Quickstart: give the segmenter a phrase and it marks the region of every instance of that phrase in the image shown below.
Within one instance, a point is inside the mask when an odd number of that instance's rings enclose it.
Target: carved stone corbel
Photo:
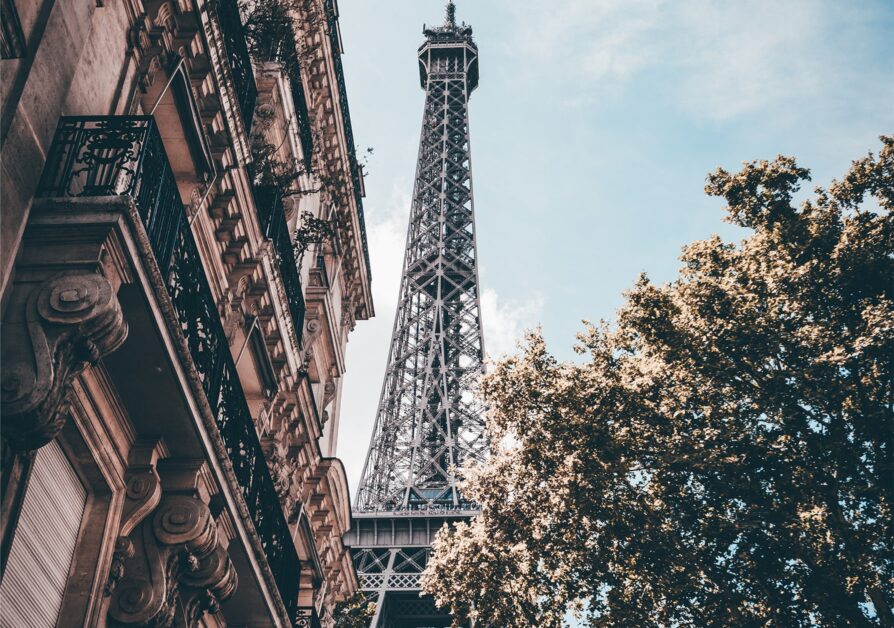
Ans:
[[[70,415],[68,395],[73,378],[84,368],[119,347],[127,336],[127,327],[117,295],[120,285],[131,280],[130,267],[118,233],[122,200],[105,202],[94,199],[34,199],[12,279],[7,285],[0,337],[0,414],[3,418],[0,475],[0,573],[5,564],[24,497],[34,451],[55,438]]]
[[[314,356],[314,345],[321,334],[323,328],[317,312],[313,311],[309,308],[305,317],[305,330],[302,343],[305,348],[300,369],[303,373],[307,372]]]
[[[208,494],[201,488],[202,461],[164,461],[158,464],[162,490],[160,503],[153,513],[139,522],[126,539],[133,547],[123,561],[123,576],[114,589],[108,613],[108,626],[173,626],[180,628],[193,627],[206,612],[218,612],[220,603],[232,596],[237,584],[237,576],[208,505]]]
[[[120,346],[126,338],[127,328],[119,302],[109,281],[97,273],[75,272],[59,275],[34,288],[24,301],[20,318],[9,316],[3,322],[2,413],[4,417],[4,435],[16,448],[26,450],[35,449],[52,440],[62,427],[65,415],[59,411],[69,385],[79,371]]]
[[[155,466],[161,454],[161,442],[157,441],[136,442],[130,451],[128,471],[125,476],[126,490],[126,498],[124,503],[119,531],[109,575],[104,591],[106,596],[110,596],[114,591],[119,581],[125,576],[125,562],[134,556],[135,550],[133,542],[128,537],[135,527],[147,517],[158,506],[162,494],[161,481]]]
[[[351,296],[346,296],[342,304],[342,310],[341,317],[342,327],[349,332],[354,330],[356,323],[356,306],[354,298]]]
[[[330,378],[326,382],[324,386],[323,407],[328,407],[334,399],[337,391],[337,383],[338,377],[330,375]]]
[[[225,295],[218,304],[218,310],[222,319],[225,335],[229,344],[232,346],[236,338],[237,331],[244,328],[246,323],[246,319],[241,307],[241,298],[236,296],[234,291],[233,296]]]
[[[119,534],[127,537],[141,521],[156,508],[161,499],[162,493],[161,479],[157,471],[157,466],[161,453],[161,442],[157,441],[136,442],[131,451],[128,470],[125,477],[126,483],[126,500],[124,506]]]
[[[3,419],[3,436],[13,449],[24,451],[37,449],[55,438],[65,422],[65,399],[72,380],[81,370],[121,346],[126,338],[128,329],[116,292],[129,273],[122,262],[124,256],[111,224],[76,224],[65,225],[48,224],[30,225],[24,234],[22,251],[2,324],[2,375],[0,379],[0,400]],[[51,201],[35,202],[32,214],[40,216],[55,206]],[[66,207],[69,215],[77,214],[77,210]]]

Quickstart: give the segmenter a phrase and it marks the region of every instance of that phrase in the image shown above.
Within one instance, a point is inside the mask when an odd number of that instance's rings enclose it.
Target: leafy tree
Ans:
[[[367,600],[363,593],[358,593],[353,596],[337,604],[334,610],[334,628],[368,628],[375,614],[376,608],[376,604]]]
[[[589,326],[579,337],[580,363],[563,363],[551,356],[538,332],[530,334],[523,352],[496,365],[481,387],[489,406],[488,429],[494,446],[490,461],[465,472],[465,493],[481,505],[481,517],[438,534],[424,587],[460,618],[476,618],[480,626],[561,626],[569,609],[596,626],[892,626],[894,593],[894,463],[894,138],[883,136],[881,153],[856,161],[844,177],[797,206],[793,199],[809,173],[789,157],[747,164],[735,175],[719,169],[708,177],[706,193],[726,199],[728,220],[750,231],[738,245],[712,238],[685,247],[679,277],[667,285],[655,285],[643,276],[628,293],[615,325]]]

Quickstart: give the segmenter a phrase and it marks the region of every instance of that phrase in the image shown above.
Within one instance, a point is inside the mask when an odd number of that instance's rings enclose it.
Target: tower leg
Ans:
[[[380,590],[377,595],[376,608],[375,614],[370,625],[370,628],[379,628],[382,615],[382,611],[384,604],[385,592]]]

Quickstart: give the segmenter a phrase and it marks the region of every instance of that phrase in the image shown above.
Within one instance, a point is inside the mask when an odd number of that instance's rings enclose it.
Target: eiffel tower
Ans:
[[[390,348],[390,354],[373,433],[354,510],[353,527],[347,538],[364,593],[378,604],[372,628],[433,628],[451,625],[449,615],[436,609],[431,597],[420,597],[420,574],[425,567],[434,535],[442,525],[476,515],[475,506],[459,493],[454,469],[471,460],[482,460],[489,448],[484,432],[484,410],[473,391],[483,371],[483,347],[473,201],[468,113],[468,98],[478,83],[478,51],[469,25],[457,24],[454,3],[449,1],[444,25],[423,29],[426,40],[418,50],[421,84],[426,94],[418,160],[399,299]]]

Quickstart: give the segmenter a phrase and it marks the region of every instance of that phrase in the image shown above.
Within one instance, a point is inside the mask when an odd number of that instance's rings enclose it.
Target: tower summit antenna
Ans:
[[[456,28],[456,8],[453,0],[448,0],[446,11],[446,15],[445,26],[452,28]]]

